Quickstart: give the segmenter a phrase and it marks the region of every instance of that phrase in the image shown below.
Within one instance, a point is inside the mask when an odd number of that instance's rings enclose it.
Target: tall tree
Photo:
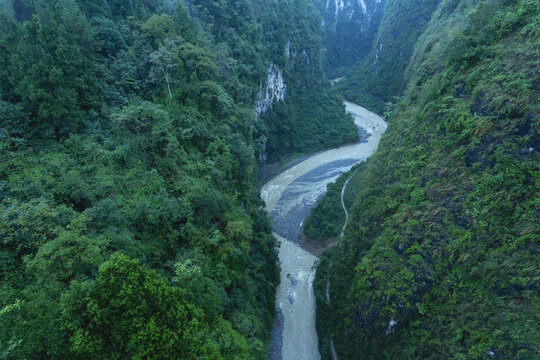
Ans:
[[[34,114],[37,121],[43,125],[52,126],[58,136],[76,128],[84,112],[96,107],[99,99],[93,71],[92,61],[88,58],[92,53],[87,49],[92,49],[92,39],[84,16],[74,1],[66,0],[46,8],[44,14],[39,17],[35,15],[32,20],[24,24],[20,40],[9,61],[9,80],[16,94],[20,96],[26,105]]]
[[[78,357],[84,359],[120,358],[143,359],[219,359],[216,344],[208,341],[209,330],[204,323],[204,314],[196,305],[187,303],[185,290],[169,286],[167,281],[154,272],[147,269],[136,260],[131,260],[123,255],[117,254],[101,266],[95,282],[74,282],[69,290],[62,298],[65,325],[71,335],[71,351]]]
[[[178,61],[174,52],[180,43],[180,39],[176,38],[172,38],[164,41],[164,44],[156,51],[150,54],[149,59],[152,66],[150,73],[150,80],[153,82],[159,83],[172,100],[171,84],[178,82],[175,72],[178,67]]]
[[[12,91],[8,89],[9,65],[9,60],[11,55],[15,49],[19,36],[19,26],[12,18],[1,12],[0,13],[0,88],[0,96],[5,96]]]

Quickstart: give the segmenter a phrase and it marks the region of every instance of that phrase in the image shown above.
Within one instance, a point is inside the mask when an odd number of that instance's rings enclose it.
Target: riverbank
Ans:
[[[362,167],[357,167],[354,171],[342,175],[333,183],[328,183],[326,193],[312,210],[302,225],[298,239],[299,245],[319,258],[323,251],[337,244],[343,236],[348,220],[348,212],[346,202],[346,190],[349,190],[351,180]],[[354,196],[354,191],[348,195],[349,206],[353,200]]]
[[[363,134],[364,141],[296,158],[269,169],[264,176],[269,179],[261,188],[261,196],[269,213],[274,234],[279,243],[279,258],[281,266],[281,282],[277,289],[276,304],[278,314],[284,315],[282,319],[278,318],[272,333],[269,355],[271,359],[286,360],[320,360],[317,333],[315,327],[315,298],[313,288],[315,273],[314,264],[325,246],[314,247],[302,246],[301,228],[310,211],[326,191],[327,185],[375,152],[382,134],[386,128],[386,123],[378,116],[354,104],[345,102],[347,112],[352,113],[357,127]],[[280,172],[274,175],[272,171]]]
[[[293,167],[312,157],[330,150],[331,149],[325,149],[313,153],[301,155],[295,154],[287,156],[273,163],[262,165],[258,170],[257,178],[260,184],[264,184],[276,176],[280,173]],[[357,125],[359,136],[359,141],[355,143],[348,143],[341,146],[347,146],[357,144],[367,143],[368,139],[371,135],[368,131],[362,127]],[[347,112],[354,117],[355,113]]]
[[[315,256],[319,258],[324,251],[334,246],[338,243],[338,240],[334,238],[328,238],[321,240],[314,239],[306,235],[303,230],[303,225],[298,238],[298,243],[301,248],[309,252]]]
[[[289,155],[273,163],[263,165],[259,168],[257,177],[260,184],[264,184],[276,176],[281,172],[286,170],[314,156],[328,150],[320,150],[320,151],[313,153],[301,155]]]

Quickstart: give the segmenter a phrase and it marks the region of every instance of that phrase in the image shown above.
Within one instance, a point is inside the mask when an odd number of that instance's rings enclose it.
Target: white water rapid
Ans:
[[[276,301],[278,312],[278,327],[273,330],[273,337],[269,356],[270,360],[319,360],[318,340],[315,325],[315,298],[312,284],[315,276],[314,264],[317,257],[298,246],[297,241],[302,223],[317,200],[326,190],[326,185],[359,162],[363,161],[374,153],[387,126],[381,117],[353,103],[345,102],[347,112],[353,115],[357,126],[365,130],[369,136],[366,141],[326,151],[319,153],[284,171],[264,185],[261,190],[261,196],[266,203],[266,208],[270,215],[274,232],[279,244],[279,256],[281,268],[281,282],[277,290]]]

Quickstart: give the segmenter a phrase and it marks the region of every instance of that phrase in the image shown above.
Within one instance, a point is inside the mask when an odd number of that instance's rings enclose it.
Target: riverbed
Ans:
[[[270,360],[320,360],[317,335],[315,327],[315,300],[312,283],[315,277],[315,270],[313,266],[318,257],[301,248],[298,244],[298,238],[302,224],[317,201],[326,191],[327,184],[336,180],[339,175],[350,170],[352,166],[366,159],[375,152],[387,125],[381,117],[353,103],[345,102],[346,111],[353,115],[356,126],[369,135],[365,141],[317,153],[301,162],[285,170],[262,186],[261,195],[266,204],[266,209],[270,215],[274,234],[279,244],[279,256],[281,268],[281,282],[277,289],[276,304],[278,314],[276,326],[273,330],[269,356]]]

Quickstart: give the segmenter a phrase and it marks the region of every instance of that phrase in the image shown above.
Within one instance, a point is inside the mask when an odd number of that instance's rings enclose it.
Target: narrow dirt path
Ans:
[[[345,229],[347,225],[349,217],[348,211],[344,202],[344,194],[347,186],[350,180],[355,176],[358,171],[358,168],[345,182],[341,192],[341,204],[343,209],[345,213],[345,222],[342,228],[342,230],[340,236],[340,244],[341,246],[342,237],[343,239]]]
[[[340,235],[339,244],[340,247],[343,238],[345,229],[347,225],[349,217],[348,211],[344,202],[344,194],[347,186],[350,180],[355,176],[358,171],[358,168],[345,182],[341,192],[341,204],[343,209],[345,213],[345,221]],[[338,360],[338,358],[334,345],[332,337],[330,340],[330,344],[332,355],[333,360]],[[326,299],[329,304],[330,302],[330,296],[329,292],[330,286],[330,280],[328,277],[326,285]],[[333,264],[334,263],[330,263],[330,270]]]

